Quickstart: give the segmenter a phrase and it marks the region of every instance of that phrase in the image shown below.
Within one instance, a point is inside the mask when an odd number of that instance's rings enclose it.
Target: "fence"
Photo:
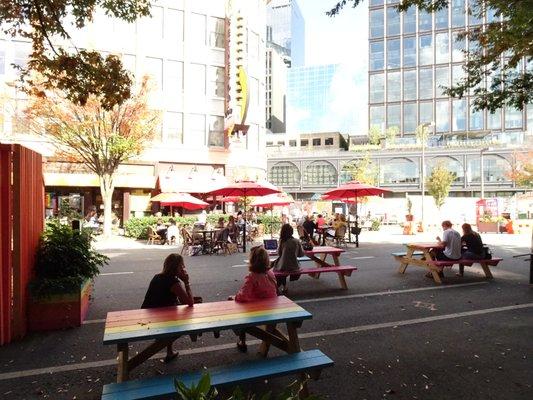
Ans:
[[[0,345],[8,343],[13,339],[21,338],[25,335],[27,327],[27,308],[28,298],[27,287],[32,275],[35,252],[44,223],[44,183],[42,171],[42,158],[40,154],[19,145],[4,144],[0,146]]]

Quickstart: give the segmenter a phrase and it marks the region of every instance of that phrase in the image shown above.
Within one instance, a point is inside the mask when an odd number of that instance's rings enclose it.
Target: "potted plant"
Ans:
[[[87,313],[93,286],[93,279],[99,272],[100,268],[108,262],[108,258],[92,249],[91,245],[92,237],[92,231],[85,229],[75,230],[69,225],[62,224],[57,220],[48,223],[41,236],[35,259],[35,278],[30,282],[29,325],[30,330],[52,330],[80,326]]]
[[[410,198],[408,196],[407,199],[407,210],[406,221],[408,222],[412,222],[414,218],[414,217],[412,214],[412,202]]]
[[[490,213],[486,213],[482,216],[481,216],[477,222],[477,227],[479,232],[482,233],[499,233],[499,218],[497,217],[493,217]]]

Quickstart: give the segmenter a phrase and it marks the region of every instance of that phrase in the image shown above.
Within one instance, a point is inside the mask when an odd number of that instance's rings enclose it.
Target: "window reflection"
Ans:
[[[383,163],[380,169],[380,183],[385,184],[419,183],[419,177],[418,166],[411,160],[404,158],[395,158]]]
[[[269,173],[269,181],[278,186],[298,186],[300,183],[301,176],[300,172],[297,167],[293,164],[289,162],[282,162],[277,164],[272,167]]]
[[[304,177],[304,184],[321,185],[337,185],[337,174],[336,170],[334,166],[328,162],[324,161],[316,161],[306,167]]]
[[[497,155],[485,154],[483,158],[483,169],[484,181],[485,183],[508,182],[509,180],[508,176],[511,169],[508,161],[502,157]],[[467,176],[468,182],[480,182],[481,180],[480,156],[469,156],[467,164]]]
[[[464,182],[464,169],[462,163],[455,159],[451,157],[442,156],[438,156],[431,159],[427,161],[427,171],[428,177],[436,166],[441,165],[454,174],[454,184],[459,184]]]

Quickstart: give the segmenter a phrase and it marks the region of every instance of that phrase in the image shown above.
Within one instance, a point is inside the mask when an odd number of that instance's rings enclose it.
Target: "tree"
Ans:
[[[378,173],[377,168],[372,162],[368,154],[366,153],[364,157],[357,160],[350,161],[343,166],[342,170],[350,175],[352,180],[355,180],[364,183],[374,185],[378,182]]]
[[[516,154],[515,159],[515,163],[510,173],[510,177],[518,186],[528,188],[533,188],[533,151],[530,151],[527,153]]]
[[[372,126],[369,130],[368,135],[370,144],[375,145],[379,145],[382,137],[382,133],[380,129],[376,126]]]
[[[387,142],[390,145],[394,144],[397,136],[399,132],[399,128],[396,126],[392,126],[387,129],[385,133]]]
[[[90,96],[97,96],[103,109],[110,110],[116,105],[128,100],[131,94],[132,79],[124,69],[120,60],[116,55],[109,55],[104,58],[96,51],[76,48],[68,31],[67,18],[72,20],[71,25],[76,29],[81,29],[93,20],[93,15],[97,7],[101,8],[106,15],[124,20],[130,23],[143,16],[149,16],[150,0],[11,0],[0,3],[0,23],[5,34],[29,39],[32,44],[32,50],[26,67],[21,68],[21,88],[28,93],[43,96],[46,90],[58,89],[63,91],[67,99],[82,106],[87,102]],[[36,88],[33,80],[36,71],[41,78],[40,88]],[[61,41],[68,45],[57,45]],[[73,51],[67,49],[74,46]]]
[[[474,95],[474,106],[475,110],[486,109],[493,112],[504,106],[514,107],[522,111],[525,104],[533,102],[533,9],[531,1],[519,0],[470,0],[468,15],[479,18],[486,14],[494,17],[490,23],[469,28],[458,36],[461,41],[468,37],[470,51],[467,55],[467,60],[464,66],[465,77],[451,87],[446,88],[445,93],[453,97],[462,98],[470,92]],[[449,0],[404,0],[396,6],[399,11],[404,11],[411,7],[417,7],[421,10],[432,12],[448,7]],[[350,2],[355,8],[363,0],[341,0],[326,15],[335,16]],[[524,59],[529,67],[523,72],[518,72]],[[489,82],[486,89],[482,86],[485,79]]]
[[[416,127],[415,134],[417,141],[417,143],[419,143],[424,146],[427,146],[427,142],[429,137],[429,129],[427,124],[422,124]]]
[[[148,79],[144,77],[138,92],[129,99],[107,111],[97,95],[89,96],[84,106],[71,101],[60,90],[48,91],[45,96],[31,98],[28,107],[25,111],[25,120],[30,130],[38,134],[45,134],[57,146],[57,155],[71,161],[82,162],[99,177],[101,194],[104,206],[104,235],[111,235],[112,207],[112,197],[114,189],[114,176],[120,164],[140,154],[146,144],[153,136],[160,122],[159,112],[150,109],[146,103],[149,90]]]
[[[438,164],[432,171],[426,182],[426,186],[429,194],[434,198],[435,204],[439,210],[445,202],[450,190],[451,185],[455,178],[455,175],[447,169],[442,164]]]

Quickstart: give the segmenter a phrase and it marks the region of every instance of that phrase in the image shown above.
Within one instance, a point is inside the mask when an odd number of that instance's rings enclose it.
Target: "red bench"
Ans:
[[[340,284],[342,289],[348,289],[345,278],[345,276],[351,276],[353,271],[357,270],[357,267],[353,266],[332,266],[328,267],[302,268],[295,271],[274,271],[275,276],[280,277],[295,276],[299,276],[305,274],[311,276],[311,277],[319,280],[320,274],[325,273],[334,272],[338,274]]]
[[[426,260],[427,264],[430,264],[440,269],[441,272],[444,267],[451,267],[456,264],[459,264],[460,270],[461,275],[464,270],[464,266],[471,266],[475,263],[480,264],[485,274],[488,279],[492,279],[493,277],[491,272],[488,266],[497,266],[502,259],[503,258],[491,258],[493,259],[477,260],[469,260],[465,259],[446,261],[430,260]]]

